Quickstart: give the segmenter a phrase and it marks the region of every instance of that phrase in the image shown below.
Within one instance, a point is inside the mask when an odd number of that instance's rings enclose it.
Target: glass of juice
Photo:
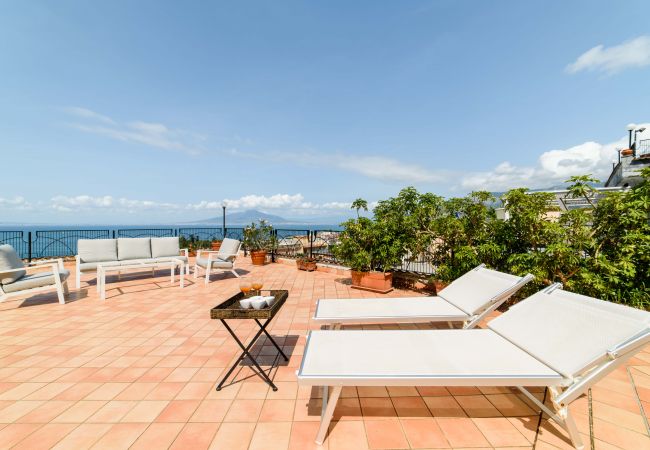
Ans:
[[[252,283],[252,289],[257,291],[257,295],[261,295],[261,290],[263,286],[263,282],[260,280],[254,280]]]
[[[241,292],[243,292],[245,296],[248,296],[248,294],[251,290],[252,287],[251,282],[247,281],[241,281],[239,287]]]

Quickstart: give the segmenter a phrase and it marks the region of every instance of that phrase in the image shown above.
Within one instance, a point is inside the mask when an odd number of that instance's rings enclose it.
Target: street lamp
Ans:
[[[629,133],[629,143],[628,148],[632,148],[632,133],[636,127],[636,124],[632,123],[631,123],[626,126]]]
[[[227,205],[225,201],[222,201],[221,205],[222,207],[222,235],[225,240],[226,226],[226,207]]]

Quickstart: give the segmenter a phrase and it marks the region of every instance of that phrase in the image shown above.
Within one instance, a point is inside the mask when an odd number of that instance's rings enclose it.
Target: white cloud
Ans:
[[[615,74],[627,68],[640,67],[650,65],[650,36],[640,36],[636,38],[615,46],[607,47],[603,45],[599,45],[590,49],[578,57],[577,60],[567,66],[566,71],[573,74],[584,70],[593,71],[599,71],[609,75]]]
[[[145,200],[136,200],[124,198],[115,198],[109,195],[93,197],[88,195],[68,196],[59,195],[51,198],[51,207],[55,210],[61,212],[70,212],[95,209],[102,209],[116,211],[163,209],[169,210],[180,209],[180,206],[170,203],[164,203]]]
[[[63,111],[83,121],[69,124],[74,128],[84,132],[101,135],[120,141],[141,144],[160,149],[178,151],[194,155],[201,153],[200,145],[204,137],[178,129],[171,129],[164,124],[140,121],[136,121],[125,123],[119,123],[111,118],[88,109],[79,107],[66,107]]]
[[[272,152],[262,155],[248,153],[236,152],[240,156],[245,156],[260,159],[276,161],[280,160],[309,167],[328,167],[355,173],[374,179],[382,181],[414,184],[431,184],[445,181],[449,179],[449,171],[431,170],[416,164],[405,163],[395,159],[381,156],[363,155],[357,155],[340,152],[307,152]]]
[[[81,195],[73,196],[58,195],[52,198],[50,205],[55,211],[67,213],[80,211],[101,210],[116,212],[156,211],[172,212],[221,210],[222,200],[205,200],[195,203],[184,204],[159,202],[147,200],[116,198],[110,195],[100,196]],[[259,209],[266,210],[278,210],[305,213],[310,213],[339,210],[346,210],[350,208],[351,202],[329,202],[321,204],[305,201],[304,196],[299,194],[277,194],[269,196],[259,195],[248,195],[235,199],[224,199],[229,210]],[[0,198],[0,207],[7,201]]]
[[[565,149],[550,150],[541,154],[535,166],[516,166],[508,162],[503,162],[490,171],[472,173],[462,177],[460,187],[464,189],[498,191],[516,187],[545,188],[563,182],[571,176],[589,174],[603,181],[609,176],[613,162],[617,160],[617,149],[627,148],[628,138],[624,137],[616,141],[605,144],[590,141]],[[650,123],[636,125],[650,129]],[[638,139],[643,139],[648,130],[642,135],[637,136]]]
[[[10,199],[0,197],[0,208],[5,209],[14,209],[19,210],[31,209],[32,207],[31,203],[27,201],[24,197],[20,196],[15,197]]]

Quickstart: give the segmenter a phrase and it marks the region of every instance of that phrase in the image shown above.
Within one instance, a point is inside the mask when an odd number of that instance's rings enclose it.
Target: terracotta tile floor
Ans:
[[[31,448],[260,449],[312,449],[319,419],[321,401],[317,389],[297,387],[295,371],[300,362],[315,303],[319,297],[372,296],[349,288],[341,274],[300,272],[285,263],[253,268],[243,256],[239,267],[249,275],[264,279],[265,288],[289,289],[290,297],[270,328],[291,360],[270,371],[280,390],[273,393],[246,365],[238,369],[237,382],[216,393],[214,386],[240,350],[219,322],[209,319],[209,308],[238,291],[239,281],[230,275],[217,274],[208,286],[188,276],[185,289],[170,285],[168,273],[125,275],[120,282],[111,277],[105,302],[96,296],[94,276],[85,275],[80,292],[72,291],[70,304],[59,305],[53,292],[0,304],[0,448]],[[377,448],[533,448],[570,448],[566,434],[545,419],[538,427],[538,412],[513,390],[501,388],[378,388],[345,388],[325,448],[332,450]],[[647,427],[640,405],[650,412],[650,349],[600,382],[593,390],[595,448],[650,449]],[[589,448],[588,399],[580,398],[571,407]],[[269,368],[276,356],[271,345],[259,345],[254,349]],[[253,336],[251,323],[231,322],[241,338]]]

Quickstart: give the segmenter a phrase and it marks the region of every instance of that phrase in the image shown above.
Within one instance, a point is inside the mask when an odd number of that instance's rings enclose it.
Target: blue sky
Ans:
[[[316,218],[343,214],[351,200],[361,196],[372,202],[393,195],[407,185],[444,195],[460,195],[474,189],[502,190],[513,186],[550,187],[572,174],[591,173],[606,177],[617,147],[626,145],[626,124],[650,122],[650,35],[644,21],[650,14],[649,2],[573,1],[448,1],[392,2],[163,2],[3,1],[0,7],[0,151],[3,169],[0,184],[0,222],[97,223],[148,223],[186,221],[220,215],[222,200],[227,199],[232,210],[254,208],[290,217]]]

